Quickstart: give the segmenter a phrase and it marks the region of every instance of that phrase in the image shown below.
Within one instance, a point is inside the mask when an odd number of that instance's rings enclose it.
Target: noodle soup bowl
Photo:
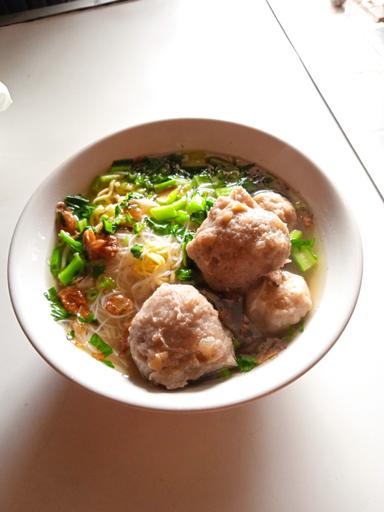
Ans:
[[[273,392],[297,379],[321,359],[340,336],[352,313],[359,293],[362,271],[362,258],[360,237],[354,219],[339,193],[323,171],[305,155],[278,138],[254,128],[227,122],[201,119],[176,119],[151,123],[129,128],[98,141],[72,157],[46,178],[33,195],[22,213],[15,230],[9,254],[8,276],[11,299],[19,322],[27,337],[44,359],[62,374],[85,387],[109,398],[134,406],[158,410],[193,411],[221,408],[243,403]],[[229,379],[210,379],[192,384],[183,389],[171,392],[136,378],[130,378],[102,364],[67,340],[63,328],[52,319],[44,294],[54,283],[49,271],[48,262],[55,239],[54,214],[56,203],[67,195],[87,191],[94,177],[108,169],[113,160],[155,154],[163,154],[197,149],[219,154],[233,155],[255,163],[285,181],[304,198],[313,211],[320,256],[314,287],[314,306],[303,330],[282,353],[247,373],[236,373]]]

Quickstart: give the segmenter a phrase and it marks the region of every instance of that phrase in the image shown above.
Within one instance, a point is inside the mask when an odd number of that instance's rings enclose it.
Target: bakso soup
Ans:
[[[283,181],[254,164],[237,158],[196,151],[185,153],[113,161],[109,169],[95,178],[88,191],[66,196],[56,206],[55,241],[49,263],[54,282],[45,294],[50,304],[52,317],[63,326],[63,336],[101,363],[129,378],[135,373],[143,380],[173,390],[204,379],[211,385],[236,373],[249,371],[278,355],[305,327],[305,321],[312,308],[311,283],[316,272],[315,229],[311,210],[302,198]]]

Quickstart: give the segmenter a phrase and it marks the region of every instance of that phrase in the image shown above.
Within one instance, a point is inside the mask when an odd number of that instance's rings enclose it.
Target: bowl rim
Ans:
[[[360,294],[363,272],[363,249],[359,229],[354,215],[340,191],[332,182],[325,172],[302,151],[284,140],[258,127],[227,120],[197,117],[165,118],[143,123],[138,123],[110,133],[82,147],[63,161],[44,178],[32,193],[19,215],[13,231],[8,253],[7,264],[7,277],[8,291],[15,316],[25,336],[40,355],[52,368],[71,381],[85,388],[90,391],[124,405],[144,410],[182,413],[216,411],[235,407],[248,403],[276,392],[297,380],[314,366],[324,357],[337,341],[345,329],[354,311]],[[274,386],[270,386],[265,391],[241,398],[224,399],[217,405],[184,407],[182,408],[171,405],[149,405],[130,400],[129,396],[123,400],[112,393],[80,377],[71,375],[56,361],[52,361],[44,352],[43,345],[36,341],[34,335],[29,332],[28,323],[18,305],[17,293],[14,277],[17,267],[14,255],[16,250],[17,238],[21,224],[30,205],[49,182],[56,179],[67,168],[82,155],[88,152],[97,146],[108,144],[108,141],[136,129],[141,129],[180,122],[187,123],[203,123],[220,124],[254,131],[292,150],[316,169],[328,186],[332,189],[335,196],[346,214],[354,239],[354,253],[355,265],[357,273],[354,277],[354,294],[348,298],[347,312],[342,320],[338,320],[338,327],[329,338],[328,343],[323,343],[318,351],[313,351],[312,357],[303,364],[288,378],[281,380]],[[172,392],[167,392],[171,396]]]

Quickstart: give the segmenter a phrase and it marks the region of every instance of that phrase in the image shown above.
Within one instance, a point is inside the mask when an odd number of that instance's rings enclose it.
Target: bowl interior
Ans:
[[[303,154],[275,137],[250,127],[220,121],[196,119],[180,119],[157,122],[130,128],[106,138],[85,149],[66,162],[48,177],[36,191],[23,211],[16,228],[10,250],[8,270],[10,294],[17,317],[26,335],[41,355],[60,372],[95,392],[132,405],[165,410],[196,410],[223,407],[246,401],[261,396],[279,388],[294,380],[317,362],[338,338],[353,311],[360,287],[362,264],[360,237],[354,221],[339,194],[324,173]],[[235,155],[256,163],[284,180],[306,200],[313,210],[316,228],[322,247],[319,291],[314,311],[303,332],[275,359],[246,374],[239,374],[226,381],[193,385],[182,390],[170,392],[150,386],[140,385],[101,364],[66,340],[63,329],[51,319],[47,302],[43,294],[53,283],[47,264],[53,243],[54,231],[54,210],[56,203],[68,194],[86,192],[93,178],[107,168],[114,159],[203,148],[216,153]]]

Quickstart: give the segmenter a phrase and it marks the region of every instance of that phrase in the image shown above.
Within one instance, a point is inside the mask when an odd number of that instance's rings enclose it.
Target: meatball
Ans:
[[[288,228],[276,215],[257,206],[247,192],[239,186],[227,197],[219,197],[209,212],[208,216],[197,231],[193,240],[188,244],[186,249],[189,257],[194,260],[202,272],[205,279],[212,289],[220,291],[243,291],[254,285],[261,276],[284,265],[290,253],[290,242]]]
[[[276,334],[299,322],[311,309],[312,303],[309,289],[303,277],[286,271],[275,271],[264,277],[259,285],[247,293],[245,300],[245,310],[248,317],[256,327],[266,334]]]
[[[232,339],[220,323],[217,312],[202,294],[191,285],[176,285],[162,284],[145,302],[135,317],[131,325],[129,333],[129,344],[133,359],[142,375],[154,383],[163,385],[168,389],[174,389],[184,387],[190,380],[194,380],[221,368],[236,366]]]
[[[276,214],[281,220],[287,224],[290,229],[294,227],[297,222],[297,217],[295,209],[288,199],[277,193],[272,191],[263,191],[256,194],[253,199],[260,207],[264,209],[272,212]]]

